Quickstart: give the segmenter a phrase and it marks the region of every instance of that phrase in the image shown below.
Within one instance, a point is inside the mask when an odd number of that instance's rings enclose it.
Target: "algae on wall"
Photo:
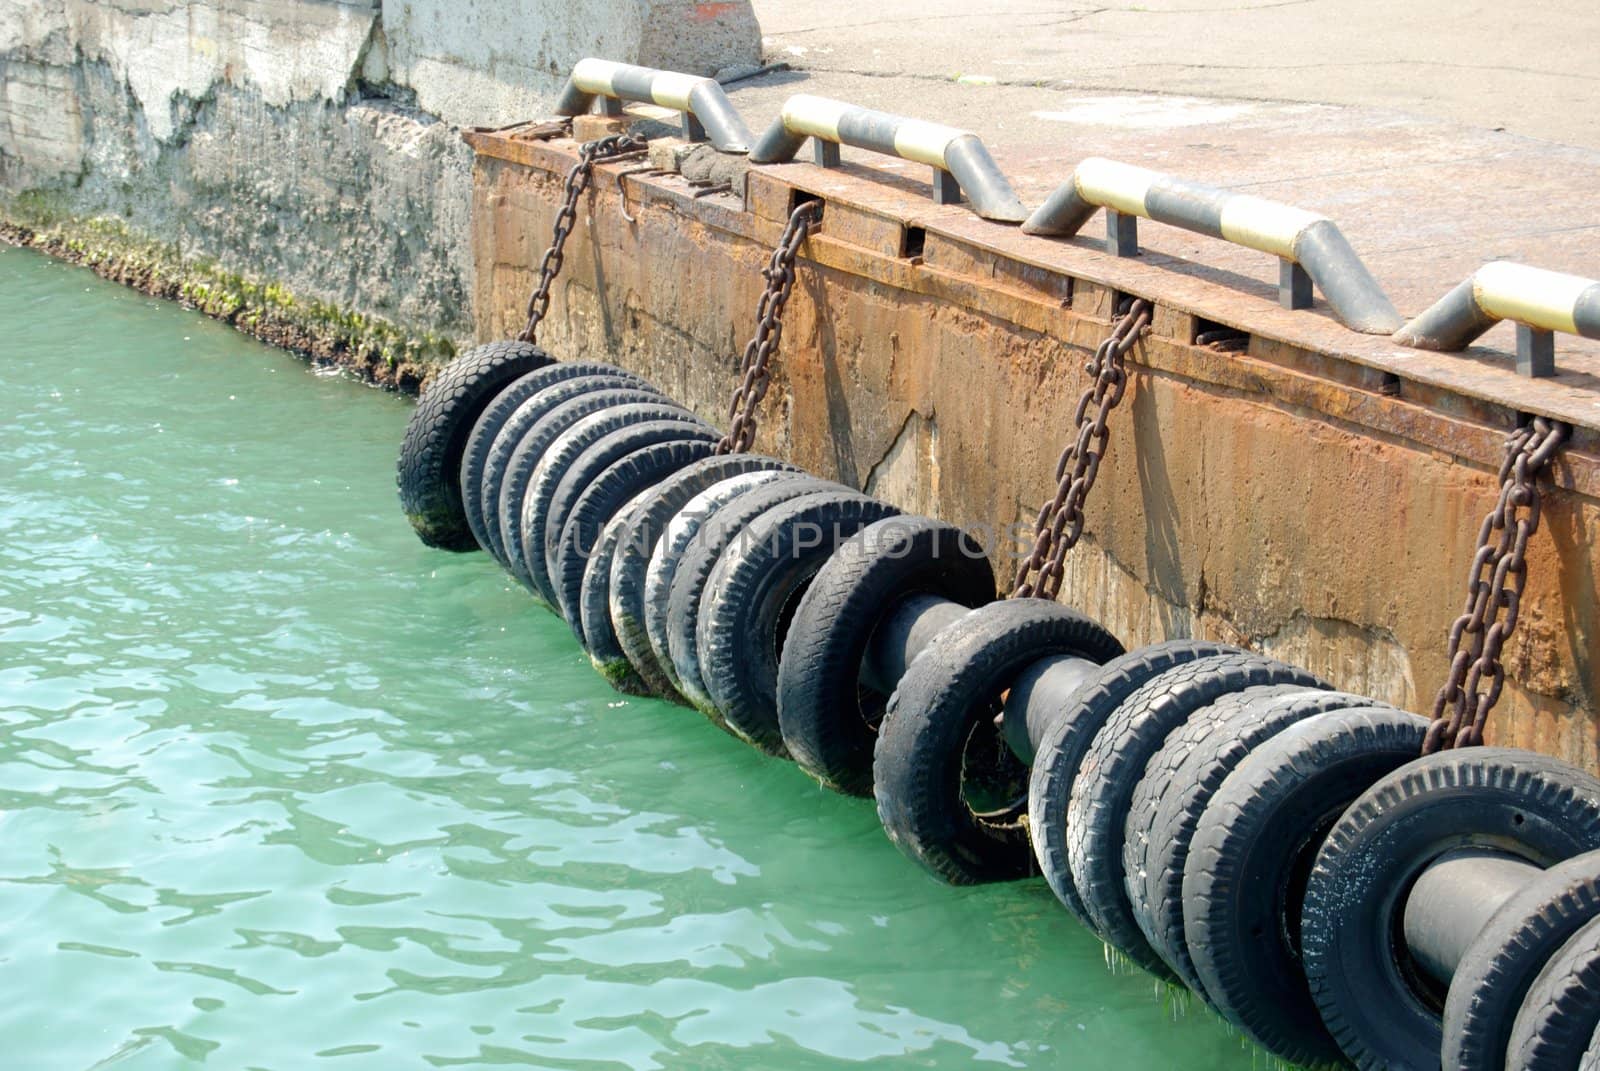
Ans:
[[[702,71],[755,58],[760,43],[748,2],[719,5],[716,20],[691,19],[688,0],[483,0],[442,17],[442,5],[378,0],[0,0],[0,213],[6,235],[94,265],[103,274],[182,299],[269,339],[352,365],[380,380],[403,385],[473,335],[473,267],[469,239],[472,156],[457,123],[501,123],[542,115],[573,60],[595,49],[623,60],[668,63],[664,50],[680,49],[686,66]],[[512,57],[501,52],[507,26],[533,44]]]
[[[432,369],[454,357],[457,348],[450,338],[423,328],[402,328],[386,320],[295,295],[283,285],[245,277],[210,259],[182,256],[176,246],[159,243],[135,233],[118,219],[104,217],[85,219],[52,213],[40,198],[24,196],[6,206],[0,225],[0,241],[31,247],[87,267],[106,278],[151,295],[179,302],[262,340],[307,355],[316,362],[340,365],[376,384],[406,391],[416,390]]]

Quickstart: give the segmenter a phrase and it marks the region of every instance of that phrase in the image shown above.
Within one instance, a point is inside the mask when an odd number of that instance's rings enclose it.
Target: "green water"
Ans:
[[[884,839],[869,804],[832,795],[674,706],[617,697],[595,676],[564,625],[523,596],[484,556],[429,552],[412,537],[393,498],[393,460],[409,404],[256,344],[224,327],[28,252],[0,247],[0,1051],[9,1069],[416,1068],[473,1065],[600,1069],[791,1069],[843,1067],[1214,1068],[1249,1066],[1253,1058],[1208,1015],[1175,1016],[1143,975],[1108,973],[1099,947],[1056,904],[1042,883],[952,891],[923,876]]]

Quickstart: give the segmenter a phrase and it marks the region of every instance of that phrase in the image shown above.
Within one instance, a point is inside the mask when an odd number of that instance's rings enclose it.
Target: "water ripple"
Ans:
[[[393,452],[409,410],[403,401],[324,375],[220,327],[31,254],[0,247],[0,427],[0,805],[0,967],[13,982],[0,1012],[8,1068],[136,1071],[199,1067],[391,1069],[488,1065],[625,1071],[849,1067],[1222,1068],[1242,1063],[1238,1044],[1201,1015],[1172,1022],[1143,980],[1104,972],[1099,949],[1037,885],[953,891],[925,879],[887,844],[868,805],[823,793],[789,765],[764,759],[681,708],[615,696],[595,677],[564,624],[537,609],[482,557],[429,552],[411,536],[393,503]]]

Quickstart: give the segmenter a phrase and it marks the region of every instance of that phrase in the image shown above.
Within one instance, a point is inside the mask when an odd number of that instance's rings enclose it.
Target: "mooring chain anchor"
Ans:
[[[614,158],[642,151],[649,147],[643,140],[624,134],[616,134],[585,143],[581,147],[579,160],[569,170],[564,181],[564,199],[555,219],[552,241],[541,262],[538,281],[528,301],[526,324],[517,339],[534,345],[539,325],[548,310],[551,286],[561,270],[564,262],[564,247],[576,222],[578,202],[590,183],[594,165],[601,160]]]
[[[766,284],[757,307],[757,330],[742,354],[740,379],[729,407],[730,423],[728,432],[715,447],[715,454],[744,453],[753,445],[757,427],[757,411],[770,386],[770,361],[777,350],[782,336],[782,317],[796,278],[796,265],[801,247],[821,218],[822,204],[816,201],[806,201],[797,206],[791,215],[779,242],[762,274]]]
[[[1435,698],[1432,721],[1422,746],[1424,755],[1447,748],[1481,745],[1487,717],[1503,692],[1505,676],[1500,653],[1517,626],[1527,573],[1526,549],[1540,522],[1542,503],[1537,481],[1570,434],[1567,424],[1538,416],[1509,437],[1500,471],[1501,489],[1496,503],[1484,518],[1469,577],[1466,609],[1450,628],[1448,650],[1451,666],[1445,683]]]
[[[1035,522],[1036,540],[1031,552],[1018,568],[1011,597],[1055,600],[1064,574],[1064,556],[1080,539],[1084,525],[1082,507],[1097,477],[1109,438],[1108,418],[1125,394],[1127,378],[1125,358],[1150,326],[1153,308],[1145,299],[1135,299],[1127,304],[1085,368],[1093,381],[1078,402],[1075,414],[1076,436],[1061,453],[1056,472],[1058,484],[1054,498],[1043,505]]]

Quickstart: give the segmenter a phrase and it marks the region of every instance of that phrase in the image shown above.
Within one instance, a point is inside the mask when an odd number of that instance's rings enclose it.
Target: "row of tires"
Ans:
[[[452,550],[484,549],[565,621],[615,688],[684,702],[767,753],[791,758],[825,786],[874,799],[887,834],[907,855],[949,883],[973,883],[1043,874],[1066,908],[1124,956],[1160,977],[1184,984],[1241,1030],[1284,1059],[1305,1065],[1350,1061],[1365,1067],[1571,1068],[1600,1059],[1600,921],[1600,783],[1578,769],[1528,752],[1483,748],[1418,758],[1427,722],[1367,698],[1335,691],[1305,671],[1225,645],[1178,640],[1127,653],[1109,631],[1056,602],[995,599],[994,573],[982,550],[953,525],[916,516],[768,457],[715,453],[716,431],[631,373],[603,364],[557,363],[530,344],[504,342],[478,348],[439,374],[424,393],[402,446],[398,481],[407,515],[425,543]],[[1433,861],[1465,845],[1485,845],[1545,868],[1529,894],[1495,913],[1446,985],[1417,967],[1401,938],[1407,892]],[[885,679],[881,631],[893,611],[914,598],[933,608],[926,633],[900,636],[899,678]],[[1050,658],[1085,660],[1093,672],[1066,697],[1030,696]],[[1008,707],[1025,707],[1028,732],[1007,734]]]

